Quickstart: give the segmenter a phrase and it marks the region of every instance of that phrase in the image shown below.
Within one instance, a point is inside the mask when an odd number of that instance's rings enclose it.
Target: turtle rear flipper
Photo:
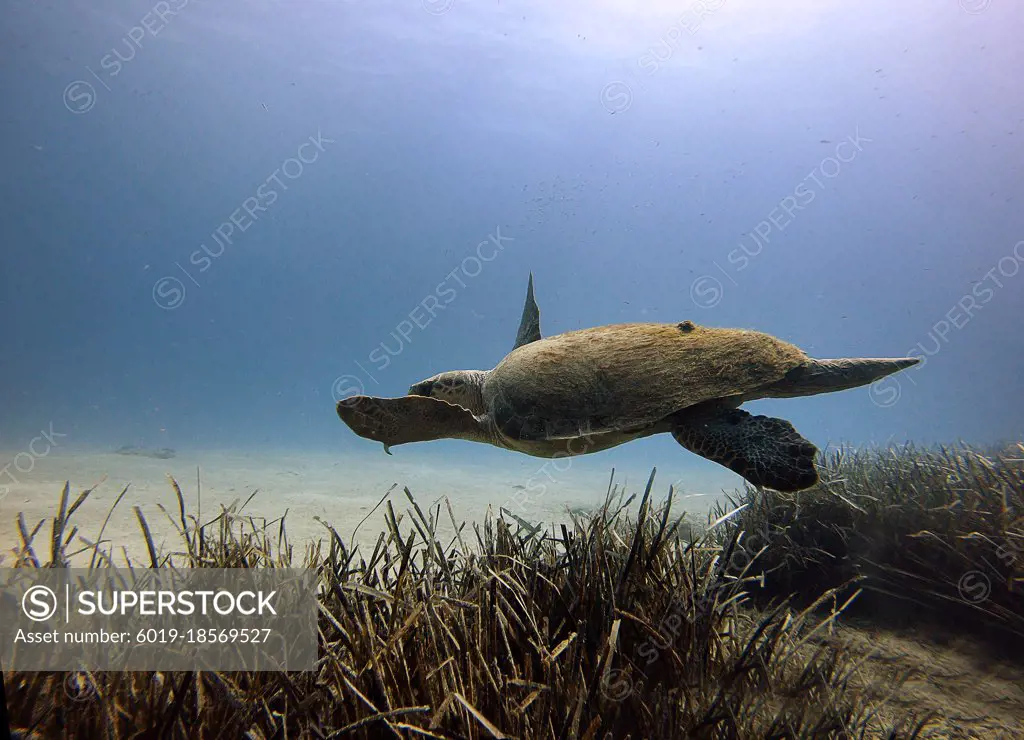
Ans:
[[[479,417],[461,406],[436,398],[411,395],[397,398],[357,396],[339,401],[336,408],[339,417],[359,436],[383,443],[386,452],[390,453],[389,446],[448,438],[461,439],[494,444],[493,436],[488,432],[490,425],[487,417]]]
[[[766,416],[754,416],[742,410],[719,407],[706,412],[696,413],[683,413],[676,417],[672,435],[682,446],[695,453],[731,469],[753,484],[787,492],[801,490],[813,486],[818,480],[818,474],[814,464],[817,448],[798,433],[790,422]]]

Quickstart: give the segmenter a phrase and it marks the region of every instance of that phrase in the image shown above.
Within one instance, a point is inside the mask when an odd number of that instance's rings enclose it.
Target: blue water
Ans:
[[[0,449],[18,450],[49,424],[74,448],[104,450],[128,444],[179,449],[296,450],[383,453],[338,422],[333,396],[356,385],[373,395],[402,395],[411,383],[443,370],[493,367],[513,345],[529,272],[534,272],[544,335],[611,322],[682,321],[768,331],[820,357],[923,355],[927,362],[876,389],[750,404],[756,412],[784,416],[817,445],[1001,440],[1021,437],[1024,282],[1024,95],[1020,86],[1024,5],[1006,0],[830,1],[707,0],[695,3],[453,1],[122,2],[114,9],[79,0],[8,3],[0,33],[3,58],[0,303]],[[702,463],[664,435],[596,455],[594,465]],[[395,448],[406,459],[498,461],[514,454],[457,440]]]

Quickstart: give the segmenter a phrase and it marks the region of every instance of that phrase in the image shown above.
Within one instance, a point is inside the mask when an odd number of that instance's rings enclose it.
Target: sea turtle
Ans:
[[[860,387],[919,362],[918,358],[817,360],[810,358],[798,347],[758,331],[705,327],[688,320],[673,324],[653,323],[616,324],[568,332],[542,339],[532,273],[515,347],[493,370],[446,371],[411,386],[408,396],[393,398],[357,396],[338,402],[337,415],[359,436],[384,443],[384,449],[406,443],[451,438],[481,442],[539,457],[556,457],[591,453],[666,431],[686,449],[731,469],[753,484],[785,491],[801,490],[817,483],[816,447],[801,436],[788,421],[749,413],[737,407],[753,399],[805,396]]]

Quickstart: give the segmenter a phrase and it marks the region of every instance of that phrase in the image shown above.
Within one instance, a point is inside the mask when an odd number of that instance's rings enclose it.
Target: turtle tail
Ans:
[[[763,397],[780,398],[806,396],[850,389],[870,384],[889,375],[917,364],[921,358],[856,358],[821,360],[813,359],[791,370],[780,380],[763,390]]]

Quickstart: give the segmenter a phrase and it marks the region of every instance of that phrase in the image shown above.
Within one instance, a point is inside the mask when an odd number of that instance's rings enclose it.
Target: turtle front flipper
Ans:
[[[396,398],[387,398],[364,396],[356,396],[338,402],[336,409],[339,417],[359,436],[383,443],[386,452],[391,455],[389,447],[406,443],[451,438],[489,443],[494,444],[486,417],[478,417],[463,407],[440,399],[420,396],[407,396]]]
[[[513,349],[541,339],[540,320],[540,312],[534,296],[533,276],[531,271],[529,278],[527,293],[515,344]]]
[[[692,413],[684,412],[676,416],[672,435],[676,441],[692,452],[727,467],[753,484],[786,492],[797,491],[813,486],[818,480],[818,474],[814,464],[817,448],[798,433],[790,422],[766,416],[755,416],[743,410],[717,407],[705,412]]]

